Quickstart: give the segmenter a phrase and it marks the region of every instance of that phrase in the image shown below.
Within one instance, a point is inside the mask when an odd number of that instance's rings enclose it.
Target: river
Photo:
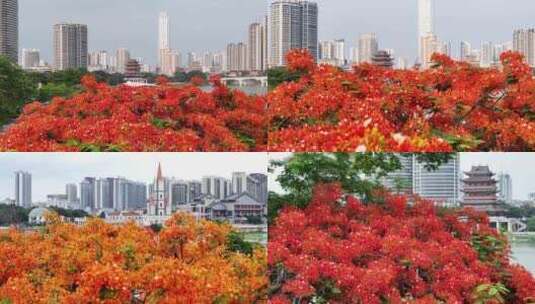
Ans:
[[[242,91],[248,94],[249,95],[266,95],[267,93],[267,89],[269,88],[262,86],[244,86],[240,87],[234,86],[229,86],[229,88],[233,89],[237,89]],[[203,90],[209,91],[213,88],[210,86],[202,86]]]
[[[513,242],[511,246],[512,250],[512,256],[513,262],[517,263],[525,267],[535,275],[535,243],[527,243]]]

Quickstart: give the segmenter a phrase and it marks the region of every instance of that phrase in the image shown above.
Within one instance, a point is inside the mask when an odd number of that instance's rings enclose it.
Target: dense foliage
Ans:
[[[382,181],[388,174],[401,169],[401,158],[412,158],[414,154],[410,153],[401,154],[383,153],[297,153],[285,159],[271,161],[270,171],[274,172],[279,170],[276,180],[284,191],[285,195],[270,193],[268,211],[270,222],[276,217],[280,209],[287,204],[291,204],[297,207],[304,207],[310,202],[314,185],[321,183],[339,182],[345,192],[354,194],[362,198],[365,203],[373,201],[374,190],[382,186]],[[425,153],[416,155],[417,159],[423,163],[430,171],[436,169],[451,158],[451,154],[445,153]]]
[[[345,71],[337,67],[326,65],[316,66],[307,51],[293,50],[287,56],[289,71],[302,75],[299,79],[281,84],[268,94],[270,126],[269,151],[348,151],[405,151],[409,152],[430,151],[485,151],[489,150],[512,151],[535,151],[535,80],[529,67],[518,53],[508,52],[501,55],[503,70],[478,68],[464,62],[455,62],[446,56],[435,54],[433,68],[426,70],[391,70],[367,64],[355,66],[352,71]]]
[[[151,230],[140,227],[132,223],[119,226],[109,225],[97,219],[92,219],[82,227],[61,223],[56,216],[51,216],[45,230],[38,232],[21,232],[14,230],[0,234],[0,303],[24,304],[29,303],[176,303],[223,303],[236,304],[265,303],[268,280],[266,276],[266,254],[263,248],[249,248],[248,254],[239,251],[245,245],[238,243],[229,225],[201,220],[197,221],[189,215],[178,213],[167,222],[166,226],[157,234]]]
[[[27,105],[19,119],[0,136],[0,150],[33,151],[265,151],[267,144],[267,120],[265,116],[265,98],[256,96],[249,96],[242,92],[226,88],[217,77],[211,79],[214,89],[209,93],[193,85],[175,87],[167,84],[167,80],[162,78],[160,85],[152,87],[137,87],[123,86],[111,87],[106,84],[96,82],[93,76],[85,76],[82,82],[85,91],[69,99],[55,98],[51,103],[46,105],[37,102]]]
[[[16,118],[25,103],[34,96],[37,87],[25,73],[20,68],[5,57],[0,55],[0,126],[4,124],[11,119]]]
[[[528,271],[509,262],[509,249],[506,238],[489,227],[488,219],[485,215],[469,210],[436,210],[430,202],[417,200],[414,205],[408,205],[405,197],[384,194],[384,204],[364,204],[352,196],[344,196],[340,184],[323,184],[315,188],[313,199],[305,209],[289,207],[283,211],[270,231],[269,253],[268,260],[271,281],[270,296],[273,304],[308,303],[430,303],[535,303],[535,280]]]
[[[0,226],[8,226],[22,224],[28,222],[28,217],[30,210],[18,206],[12,205],[0,204]]]

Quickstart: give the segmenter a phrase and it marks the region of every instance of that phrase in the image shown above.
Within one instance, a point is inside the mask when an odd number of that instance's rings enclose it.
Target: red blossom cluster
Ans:
[[[268,247],[268,256],[273,304],[308,303],[434,303],[479,303],[475,300],[485,299],[484,303],[498,303],[497,293],[481,294],[487,286],[504,286],[508,292],[500,295],[506,303],[527,303],[535,298],[535,279],[524,268],[509,263],[509,250],[506,239],[490,228],[487,216],[472,210],[439,211],[429,202],[418,199],[409,206],[405,197],[386,195],[383,204],[364,205],[357,199],[351,196],[344,197],[340,186],[336,184],[316,186],[312,201],[306,209],[287,208],[281,212],[274,226],[270,228],[270,239]]]
[[[267,144],[267,119],[265,115],[266,102],[263,96],[249,96],[242,92],[225,87],[217,77],[212,77],[211,82],[214,87],[211,92],[206,92],[194,85],[200,83],[201,79],[194,79],[194,84],[177,87],[168,84],[166,79],[158,79],[159,86],[131,87],[124,85],[113,87],[98,82],[93,77],[87,76],[82,81],[85,91],[70,99],[56,98],[49,104],[35,102],[26,106],[23,113],[13,125],[0,135],[0,151],[265,151]]]
[[[300,72],[303,76],[298,80],[281,84],[268,95],[270,128],[269,137],[269,151],[324,152],[387,151],[431,152],[456,150],[473,151],[535,151],[535,80],[529,66],[525,64],[521,54],[510,52],[501,55],[502,69],[485,69],[476,67],[464,62],[456,62],[444,55],[435,54],[433,67],[426,70],[391,70],[368,64],[357,65],[350,72],[330,65],[314,65],[311,56],[303,50],[294,50],[287,55],[289,71]]]

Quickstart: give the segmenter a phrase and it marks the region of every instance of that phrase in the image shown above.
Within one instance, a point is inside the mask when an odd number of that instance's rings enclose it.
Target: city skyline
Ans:
[[[77,154],[44,153],[20,154],[16,153],[1,153],[0,158],[0,165],[3,169],[0,175],[0,201],[9,198],[14,199],[14,173],[18,171],[25,171],[32,175],[32,202],[46,201],[48,194],[65,194],[66,185],[74,183],[79,187],[84,177],[123,177],[132,181],[150,184],[153,180],[158,163],[161,162],[165,177],[189,180],[200,180],[205,176],[220,176],[231,179],[233,172],[261,173],[267,175],[267,155],[262,153],[230,154],[232,153],[205,153],[201,154],[183,153],[124,153],[118,154],[108,153],[75,155]],[[135,163],[135,167],[128,164]],[[202,168],[197,164],[203,164]],[[65,168],[70,168],[66,172]]]
[[[177,49],[184,53],[190,52],[217,51],[223,50],[229,41],[245,40],[247,36],[247,25],[254,22],[260,22],[266,13],[267,5],[266,0],[237,0],[230,2],[214,0],[201,1],[183,0],[178,3],[170,1],[156,1],[146,2],[141,0],[114,2],[99,0],[84,3],[61,0],[54,0],[46,2],[35,0],[19,0],[19,23],[20,39],[19,48],[40,49],[42,58],[51,64],[53,52],[52,43],[52,29],[54,24],[65,22],[88,24],[89,51],[106,50],[111,53],[120,48],[127,48],[134,58],[143,57],[147,63],[155,66],[158,62],[158,17],[163,10],[169,14],[170,48]],[[241,12],[229,18],[225,18],[235,12]]]
[[[359,47],[355,44],[361,34],[376,33],[380,49],[394,49],[396,56],[407,58],[410,64],[414,63],[418,53],[418,0],[389,1],[385,0],[371,1],[325,0],[317,0],[319,7],[319,41],[338,39],[345,39],[348,47],[345,54],[349,55],[349,47]],[[512,41],[514,29],[529,28],[535,26],[535,22],[529,12],[535,10],[535,2],[524,0],[516,0],[506,2],[502,0],[475,0],[467,2],[458,0],[446,1],[434,1],[432,29],[441,41],[453,43],[453,55],[458,55],[459,48],[461,41],[469,41],[475,48],[479,48],[482,42],[490,41],[497,43]],[[504,4],[508,9],[508,13],[504,14]],[[358,19],[353,16],[358,13]]]

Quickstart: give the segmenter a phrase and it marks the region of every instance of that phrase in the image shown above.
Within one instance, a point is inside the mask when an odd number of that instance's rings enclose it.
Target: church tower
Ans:
[[[148,215],[153,216],[171,216],[172,212],[171,204],[168,197],[166,189],[167,189],[167,182],[162,173],[161,164],[158,164],[157,174],[152,185],[148,205]]]

